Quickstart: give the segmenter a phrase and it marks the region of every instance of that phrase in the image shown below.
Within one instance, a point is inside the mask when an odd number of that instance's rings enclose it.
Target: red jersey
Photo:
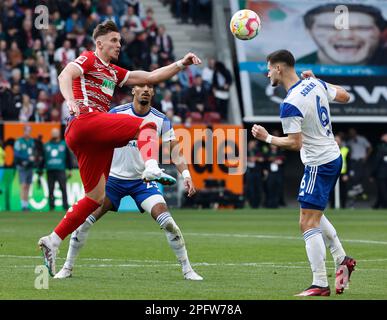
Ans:
[[[80,77],[73,80],[73,92],[75,100],[79,107],[81,113],[85,113],[93,111],[108,112],[110,108],[111,101],[114,91],[116,85],[122,87],[123,85],[129,77],[130,71],[127,70],[110,63],[106,63],[96,56],[95,52],[88,51],[84,51],[76,60],[71,63],[79,68],[82,73]]]

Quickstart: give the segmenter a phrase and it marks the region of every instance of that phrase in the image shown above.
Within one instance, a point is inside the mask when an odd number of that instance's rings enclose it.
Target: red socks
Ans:
[[[158,160],[159,156],[159,144],[157,132],[157,125],[153,122],[148,122],[140,127],[139,132],[137,144],[142,157],[145,163],[148,160],[153,159]]]
[[[75,230],[84,222],[86,218],[98,208],[100,207],[100,204],[88,197],[85,197],[77,202],[71,207],[69,209],[64,217],[54,230],[55,233],[63,240],[71,233]]]

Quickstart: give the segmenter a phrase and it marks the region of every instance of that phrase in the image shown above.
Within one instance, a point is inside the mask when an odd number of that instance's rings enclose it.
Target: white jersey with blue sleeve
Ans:
[[[137,144],[137,140],[131,140],[127,145],[121,148],[115,148],[112,163],[109,175],[119,179],[130,180],[134,180],[141,179],[141,176],[145,168],[144,162],[139,151]],[[163,142],[175,140],[175,134],[171,123],[167,116],[152,107],[148,113],[144,115],[136,114],[133,104],[129,103],[124,105],[118,106],[109,111],[111,113],[128,114],[135,117],[140,117],[157,124],[157,132]]]
[[[333,101],[336,95],[336,89],[328,85],[323,80],[312,78],[308,78],[298,82],[290,88],[286,97],[280,107],[280,116],[284,134],[301,132],[302,136],[302,147],[300,153],[301,159],[304,165],[317,166],[327,163],[336,159],[340,156],[340,150],[334,138],[331,121],[329,102]]]

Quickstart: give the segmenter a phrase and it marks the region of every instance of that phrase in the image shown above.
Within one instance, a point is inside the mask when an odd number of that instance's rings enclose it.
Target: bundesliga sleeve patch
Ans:
[[[80,56],[74,61],[81,65],[88,59],[86,56]]]

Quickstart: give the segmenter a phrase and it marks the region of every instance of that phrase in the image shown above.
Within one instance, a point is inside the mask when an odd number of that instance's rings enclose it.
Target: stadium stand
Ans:
[[[68,62],[73,61],[83,50],[93,50],[92,31],[96,24],[110,18],[119,26],[122,37],[122,48],[118,63],[122,67],[130,69],[141,69],[149,71],[168,64],[188,50],[185,46],[187,42],[196,43],[197,48],[213,48],[202,41],[212,41],[207,37],[210,32],[200,32],[203,39],[182,38],[182,34],[198,35],[197,28],[204,28],[208,31],[211,24],[210,16],[198,16],[198,10],[211,7],[211,1],[189,2],[189,7],[181,7],[181,1],[168,1],[163,3],[155,1],[117,1],[113,0],[97,1],[84,0],[62,1],[44,1],[40,3],[48,6],[49,16],[48,25],[38,31],[33,24],[37,15],[33,9],[38,4],[33,1],[15,1],[9,0],[1,3],[0,28],[0,94],[1,98],[0,113],[0,120],[9,121],[30,121],[35,122],[60,121],[64,123],[68,114],[58,87],[57,76]],[[156,89],[155,107],[171,114],[171,119],[180,119],[184,122],[191,97],[190,92],[194,91],[194,76],[202,75],[203,67],[192,72],[188,69],[179,76],[159,85]],[[203,95],[195,95],[196,104],[207,106],[207,100],[213,101],[211,86],[207,76]],[[128,89],[117,90],[113,102],[113,106],[130,101]],[[163,110],[163,97],[170,96],[169,108]],[[180,32],[175,27],[178,22],[191,22],[193,25],[183,25]],[[175,41],[179,42],[177,55],[175,51]],[[208,56],[214,52],[202,52]],[[179,86],[184,89],[179,93]],[[157,9],[157,20],[154,14]],[[212,113],[219,111],[211,109]],[[220,118],[214,115],[213,119]],[[158,22],[159,17],[163,23]]]

